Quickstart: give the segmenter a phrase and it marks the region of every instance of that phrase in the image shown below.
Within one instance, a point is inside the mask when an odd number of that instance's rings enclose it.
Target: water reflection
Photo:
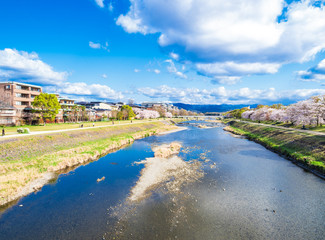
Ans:
[[[130,147],[108,155],[100,160],[76,169],[73,174],[60,177],[55,185],[47,186],[40,192],[30,195],[19,202],[24,207],[15,206],[3,214],[0,220],[0,239],[103,239],[176,239],[322,239],[325,234],[325,216],[324,212],[325,186],[324,181],[306,172],[259,145],[245,139],[235,138],[218,127],[205,129],[190,125],[188,130],[167,135],[151,137],[137,141]],[[198,161],[204,176],[181,186],[178,191],[168,191],[166,184],[176,178],[171,178],[152,189],[151,195],[138,201],[127,201],[132,189],[139,181],[141,171],[146,167],[142,164],[138,165],[131,163],[153,157],[152,147],[174,141],[181,142],[183,147],[178,155],[184,162]],[[97,183],[96,178],[106,177],[104,181]]]

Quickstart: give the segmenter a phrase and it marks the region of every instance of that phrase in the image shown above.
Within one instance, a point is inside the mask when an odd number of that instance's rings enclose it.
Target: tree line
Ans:
[[[325,95],[320,96],[314,96],[309,99],[297,102],[288,106],[285,106],[281,104],[275,104],[270,106],[264,105],[259,105],[254,109],[245,108],[232,110],[226,113],[226,117],[232,117],[236,118],[249,119],[253,121],[269,121],[289,123],[296,126],[301,125],[320,126],[325,123]]]

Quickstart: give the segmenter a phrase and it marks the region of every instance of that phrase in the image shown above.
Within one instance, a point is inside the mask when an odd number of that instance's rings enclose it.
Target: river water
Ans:
[[[108,155],[95,162],[79,167],[68,174],[61,175],[55,183],[47,185],[40,191],[23,198],[14,206],[0,213],[0,239],[155,239],[325,239],[325,181],[305,171],[256,143],[224,132],[221,127],[202,129],[190,125],[187,130],[165,135],[149,137],[135,142],[130,146]],[[199,164],[200,168],[152,185],[151,195],[137,201],[128,201],[132,187],[139,183],[140,173],[144,165],[134,163],[153,156],[152,146],[179,141],[183,147],[179,155],[189,167]],[[177,186],[177,191],[171,191],[169,186]],[[104,176],[105,180],[99,182],[95,181]],[[192,179],[189,174],[197,175]]]

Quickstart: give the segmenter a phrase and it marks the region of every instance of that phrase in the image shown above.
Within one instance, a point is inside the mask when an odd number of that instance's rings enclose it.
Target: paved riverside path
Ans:
[[[39,131],[31,132],[28,134],[14,134],[2,136],[0,136],[0,143],[2,139],[14,138],[21,137],[27,137],[33,135],[51,134],[53,133],[64,132],[75,131],[79,130],[80,131],[88,129],[100,128],[113,127],[127,125],[134,125],[140,123],[150,123],[154,122],[167,121],[166,120],[161,120],[146,121],[142,121],[130,123],[119,123],[115,122],[114,126],[113,124],[97,126],[86,127],[80,128],[82,127],[76,128],[67,129],[57,130]]]
[[[299,132],[312,134],[317,135],[325,136],[325,133],[324,132],[320,132],[308,130],[296,129],[287,127],[271,125],[269,124],[258,123],[246,121],[235,120],[235,121],[247,123],[255,125],[259,125],[263,126],[276,128],[281,129],[293,131]]]

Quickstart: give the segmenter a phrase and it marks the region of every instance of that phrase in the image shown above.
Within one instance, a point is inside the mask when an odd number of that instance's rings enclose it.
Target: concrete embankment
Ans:
[[[32,192],[37,191],[44,185],[51,180],[55,179],[62,171],[66,171],[80,165],[99,159],[100,157],[129,144],[138,139],[156,134],[174,130],[183,130],[176,126],[170,121],[163,121],[159,122],[154,122],[140,123],[132,125],[90,129],[77,131],[30,136],[22,138],[12,138],[1,141],[0,148],[0,206],[3,206]]]
[[[245,136],[249,139],[261,144],[271,150],[290,160],[299,166],[307,170],[324,179],[325,179],[325,137],[302,132],[276,128],[260,125],[256,125],[245,122],[246,123],[240,122],[232,121],[223,129],[234,134]]]

